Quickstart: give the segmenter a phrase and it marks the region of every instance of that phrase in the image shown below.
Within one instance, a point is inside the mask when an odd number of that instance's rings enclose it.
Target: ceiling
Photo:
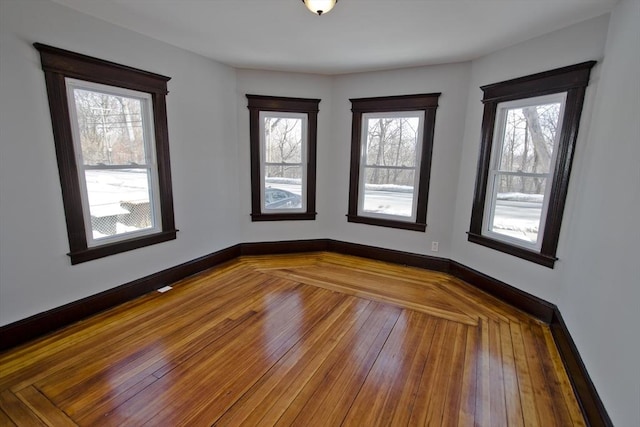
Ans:
[[[326,74],[337,74],[456,62],[470,60],[502,48],[608,12],[618,0],[341,0],[332,11],[320,17],[310,13],[299,0],[53,0],[58,3],[148,36],[235,67]]]

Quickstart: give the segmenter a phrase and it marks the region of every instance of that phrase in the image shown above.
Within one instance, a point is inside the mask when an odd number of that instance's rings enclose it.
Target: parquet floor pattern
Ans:
[[[149,294],[0,355],[0,426],[7,426],[361,426],[585,426],[584,421],[548,327],[521,312],[446,274],[330,253],[244,257],[175,284],[171,292]]]

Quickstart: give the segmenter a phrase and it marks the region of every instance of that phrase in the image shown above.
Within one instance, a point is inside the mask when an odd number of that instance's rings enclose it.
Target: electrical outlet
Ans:
[[[435,241],[433,241],[431,245],[431,251],[436,252],[438,252],[439,248],[439,242]]]

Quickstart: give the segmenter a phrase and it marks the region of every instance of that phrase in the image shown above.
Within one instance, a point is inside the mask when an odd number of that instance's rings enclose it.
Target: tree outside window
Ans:
[[[353,122],[352,129],[351,173],[348,221],[418,231],[425,231],[430,168],[437,101],[440,93],[385,97],[352,99]]]
[[[315,220],[315,167],[317,116],[320,99],[313,99],[277,97],[256,95],[246,95],[250,112],[250,125],[252,221],[293,220]]]
[[[71,263],[76,264],[166,241],[176,239],[173,210],[165,97],[167,93],[167,77],[56,48],[36,43],[45,75],[69,241]]]
[[[552,268],[556,259],[556,252],[571,166],[585,92],[594,61],[575,65],[482,87],[484,108],[482,127],[482,140],[470,228],[468,240]]]

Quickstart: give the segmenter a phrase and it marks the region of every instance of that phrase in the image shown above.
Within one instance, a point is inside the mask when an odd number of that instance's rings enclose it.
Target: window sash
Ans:
[[[159,206],[160,195],[158,173],[156,160],[153,115],[153,107],[151,95],[148,93],[80,80],[66,77],[65,79],[73,145],[76,162],[87,244],[88,248],[96,247],[111,243],[119,242],[138,237],[155,234],[161,231],[161,218]],[[141,113],[145,159],[145,164],[86,165],[83,156],[77,110],[74,93],[75,89],[90,91],[115,96],[120,96],[139,100],[141,104]],[[134,231],[128,231],[102,237],[94,237],[89,199],[89,189],[86,179],[86,171],[99,170],[110,171],[144,169],[147,175],[147,180],[150,214],[152,226]]]
[[[483,220],[482,234],[497,240],[528,249],[539,251],[541,250],[549,205],[549,201],[554,177],[554,167],[556,163],[567,95],[567,91],[552,94],[498,103],[494,128],[489,172],[488,176],[484,215]],[[549,165],[549,171],[545,173],[515,172],[501,169],[501,163],[504,152],[504,140],[506,135],[507,115],[510,110],[547,104],[560,103],[560,108],[558,116],[557,129],[553,145],[553,150]],[[529,177],[547,179],[543,196],[543,200],[538,229],[536,243],[492,231],[495,221],[498,193],[498,179],[499,175],[506,175],[523,178]]]
[[[415,222],[417,217],[417,204],[423,143],[423,134],[425,113],[422,109],[417,111],[399,111],[367,113],[362,113],[360,147],[360,165],[359,186],[357,212],[357,216],[385,219],[406,222]],[[416,131],[416,146],[414,154],[414,166],[394,166],[370,164],[367,163],[367,150],[369,131],[369,121],[381,118],[418,118],[419,122]],[[411,202],[411,215],[409,216],[382,213],[365,210],[366,183],[367,169],[386,169],[409,170],[414,172],[412,197]]]
[[[268,111],[259,111],[260,176],[261,201],[260,206],[261,213],[265,214],[288,213],[303,213],[307,211],[307,192],[308,138],[308,113]],[[301,155],[300,162],[266,162],[266,155],[267,147],[265,123],[267,118],[278,118],[297,119],[301,120]],[[266,171],[268,166],[288,166],[301,168],[301,206],[298,208],[266,208],[266,192],[267,188],[266,177]]]

